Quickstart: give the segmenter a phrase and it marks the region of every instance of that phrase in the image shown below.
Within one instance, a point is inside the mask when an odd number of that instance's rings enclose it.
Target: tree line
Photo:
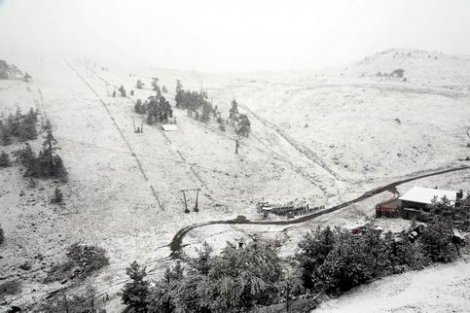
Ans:
[[[176,108],[182,109],[186,109],[189,115],[194,117],[195,119],[205,123],[209,122],[213,117],[219,125],[220,130],[225,131],[227,123],[228,124],[234,127],[234,131],[239,135],[246,137],[248,137],[251,130],[251,124],[247,115],[239,112],[238,104],[235,98],[231,103],[231,108],[229,112],[229,116],[227,120],[223,119],[217,105],[213,105],[208,99],[207,92],[203,91],[197,92],[198,91],[185,90],[180,80],[177,80],[175,99],[176,104]]]
[[[66,181],[67,176],[67,172],[65,168],[61,157],[55,152],[59,149],[57,146],[57,141],[53,135],[52,130],[48,130],[46,135],[42,144],[42,148],[36,156],[36,154],[28,143],[25,144],[24,148],[13,152],[16,159],[24,168],[24,177],[47,178],[59,178]]]
[[[0,141],[2,145],[7,145],[11,144],[14,138],[24,141],[36,139],[38,134],[37,128],[38,120],[38,111],[31,108],[27,113],[23,114],[19,108],[18,108],[15,114],[10,114],[6,119],[0,120]],[[47,124],[43,126],[47,127]]]
[[[146,122],[150,125],[160,122],[163,123],[168,123],[169,119],[173,117],[173,111],[169,102],[165,97],[161,96],[151,96],[143,103],[139,98],[136,102],[134,107],[134,111],[139,114],[143,115],[147,115]]]
[[[198,253],[196,257],[187,257],[185,265],[178,261],[172,267],[167,268],[162,278],[152,282],[148,280],[146,269],[134,261],[127,270],[130,280],[123,289],[122,300],[126,307],[126,312],[164,313],[261,312],[281,312],[281,310],[269,309],[281,306],[282,312],[289,311],[295,303],[294,299],[309,298],[319,294],[337,296],[352,288],[382,277],[411,270],[418,270],[435,263],[445,263],[455,261],[460,254],[460,248],[464,243],[456,239],[453,229],[455,224],[454,215],[450,214],[451,205],[444,199],[431,205],[432,218],[423,226],[412,225],[410,230],[397,233],[385,232],[371,225],[364,227],[358,234],[343,228],[318,228],[305,235],[299,244],[299,251],[294,258],[286,259],[280,258],[275,247],[255,241],[241,247],[228,243],[219,255],[213,255],[211,247],[205,243]],[[464,212],[470,209],[470,199],[468,195],[458,210]],[[308,311],[312,309],[311,303],[302,309],[298,308],[291,312]],[[418,237],[413,232],[419,232]]]

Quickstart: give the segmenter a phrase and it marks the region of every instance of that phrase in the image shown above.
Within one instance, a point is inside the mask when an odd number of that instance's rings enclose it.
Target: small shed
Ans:
[[[162,125],[161,126],[163,131],[175,131],[179,130],[179,129],[176,124],[164,124]]]

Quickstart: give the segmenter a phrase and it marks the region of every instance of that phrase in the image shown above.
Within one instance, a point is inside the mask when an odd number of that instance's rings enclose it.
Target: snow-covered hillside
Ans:
[[[353,198],[373,188],[417,173],[468,164],[470,138],[466,134],[470,126],[470,58],[417,51],[390,50],[367,58],[346,68],[312,72],[232,74],[200,73],[100,64],[95,61],[47,59],[40,63],[35,59],[11,59],[34,77],[31,83],[15,80],[0,80],[0,113],[15,112],[18,105],[24,112],[33,106],[51,120],[62,158],[69,173],[69,182],[62,186],[65,197],[65,207],[50,205],[50,195],[58,183],[40,180],[34,188],[21,175],[18,165],[0,170],[0,223],[5,231],[6,240],[0,251],[0,279],[21,279],[23,292],[6,300],[19,304],[34,301],[61,287],[59,283],[46,285],[42,283],[46,270],[65,258],[65,248],[77,241],[106,248],[111,265],[89,279],[101,295],[111,295],[108,312],[117,312],[120,306],[118,293],[126,279],[125,268],[133,259],[147,265],[151,276],[156,276],[170,263],[168,243],[177,230],[194,223],[245,216],[260,220],[254,209],[255,203],[262,200],[285,203],[290,201],[330,206]],[[194,120],[181,110],[175,110],[178,132],[163,132],[158,126],[145,126],[143,134],[134,133],[132,119],[139,120],[133,109],[135,101],[155,94],[150,88],[151,77],[157,77],[170,91],[163,95],[173,100],[176,80],[180,78],[184,87],[195,90],[204,89],[226,118],[232,98],[236,98],[252,123],[252,135],[242,141],[239,154],[234,154],[234,130],[220,131],[215,122],[204,124]],[[392,195],[382,194],[342,210],[296,226],[213,226],[190,233],[185,240],[185,251],[190,253],[205,240],[217,247],[255,232],[270,240],[280,240],[283,244],[282,255],[291,255],[300,236],[317,225],[339,225],[351,227],[362,224],[373,215],[374,204]],[[412,184],[470,190],[470,172],[460,172],[426,179]],[[180,189],[201,188],[199,213],[184,214]],[[126,98],[109,96],[113,89],[122,85],[128,90],[134,89],[137,78],[145,81],[145,88]],[[404,69],[404,79],[376,74],[389,73],[399,68]],[[0,149],[11,152],[22,147],[21,142]],[[26,261],[32,262],[32,270],[25,271],[18,268]],[[36,147],[42,142],[42,135],[31,144]],[[194,194],[189,194],[189,203],[194,204]],[[45,258],[39,262],[38,253]]]

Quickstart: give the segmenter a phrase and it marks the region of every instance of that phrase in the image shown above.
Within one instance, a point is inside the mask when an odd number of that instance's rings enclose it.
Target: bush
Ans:
[[[0,155],[0,168],[4,168],[10,166],[10,161],[9,156],[6,152],[2,151]]]
[[[76,279],[80,278],[83,279],[89,276],[96,271],[108,265],[109,261],[106,255],[106,251],[102,248],[88,245],[74,244],[68,248],[67,253],[68,260],[64,263],[56,265],[50,269],[44,282],[47,283],[55,281],[61,281],[69,279]]]
[[[61,313],[67,312],[70,313],[106,313],[104,300],[102,295],[101,297],[98,292],[92,287],[86,286],[85,290],[78,294],[73,294],[72,291],[63,289],[59,292],[50,293],[46,299],[42,303],[36,304],[34,312]]]
[[[21,286],[21,282],[18,280],[13,280],[11,281],[7,281],[1,284],[0,285],[0,299],[2,299],[4,295],[15,295],[20,294],[22,289]]]

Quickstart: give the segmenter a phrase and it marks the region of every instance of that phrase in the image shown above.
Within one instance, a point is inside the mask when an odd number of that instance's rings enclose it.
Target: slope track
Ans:
[[[212,196],[213,192],[208,186],[207,184],[197,172],[194,168],[187,160],[179,149],[175,148],[175,146],[171,140],[164,132],[164,131],[159,128],[159,131],[163,137],[167,142],[175,151],[178,156],[182,161],[189,169],[193,175],[196,179],[208,192],[202,194],[210,200],[214,200]],[[117,85],[109,83],[106,79],[101,76],[94,70],[85,64],[82,64],[91,74],[96,76],[99,79],[107,86],[112,86],[116,89],[118,89]]]
[[[132,155],[136,162],[140,171],[148,185],[160,209],[165,210],[156,191],[150,183],[149,179],[144,169],[140,160],[137,155],[134,151],[130,143],[117,123],[111,112],[108,107],[108,106],[103,100],[98,93],[83,77],[71,64],[66,61],[65,62],[68,66],[78,77],[96,96],[105,109],[107,113],[111,119],[120,136],[126,145],[131,155]]]

